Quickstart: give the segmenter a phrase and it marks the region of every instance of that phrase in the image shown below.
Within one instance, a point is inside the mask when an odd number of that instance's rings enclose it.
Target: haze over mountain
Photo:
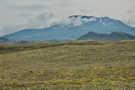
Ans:
[[[25,29],[15,33],[4,36],[4,38],[6,38],[10,40],[16,40],[33,41],[59,41],[72,40],[76,40],[82,36],[90,32],[101,33],[108,34],[114,32],[124,32],[133,35],[135,35],[135,28],[130,26],[129,26],[121,21],[117,20],[107,17],[100,17],[88,16],[75,15],[68,17],[68,18],[70,22],[68,23],[64,23],[56,24],[52,26],[47,28],[31,29]]]

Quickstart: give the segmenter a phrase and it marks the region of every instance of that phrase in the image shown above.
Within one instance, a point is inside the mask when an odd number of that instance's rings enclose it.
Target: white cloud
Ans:
[[[0,0],[0,13],[1,11],[0,18],[0,26],[4,28],[6,27],[6,31],[5,29],[1,29],[0,33],[4,32],[6,33],[10,33],[18,30],[16,30],[12,29],[8,30],[7,29],[8,28],[15,27],[15,29],[16,29],[16,26],[19,26],[19,28],[17,27],[17,29],[19,29],[26,27],[39,27],[48,26],[51,24],[58,22],[63,18],[72,15],[77,14],[95,16],[107,16],[118,19],[122,20],[131,25],[135,25],[135,9],[134,11],[135,5],[135,0]]]

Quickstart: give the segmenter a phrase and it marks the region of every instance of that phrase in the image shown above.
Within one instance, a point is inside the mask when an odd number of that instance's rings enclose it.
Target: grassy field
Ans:
[[[114,87],[112,88],[121,87],[126,87],[135,88],[135,41],[121,41],[107,42],[87,41],[74,41],[70,42],[62,42],[38,43],[25,44],[11,45],[1,45],[0,48],[0,87],[45,87],[50,85],[57,86],[79,86],[102,87]]]

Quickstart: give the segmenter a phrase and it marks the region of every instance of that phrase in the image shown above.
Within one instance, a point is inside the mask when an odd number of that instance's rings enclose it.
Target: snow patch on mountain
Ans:
[[[70,24],[75,25],[73,26],[78,26],[84,23],[96,21],[98,19],[96,17],[90,16],[86,16],[76,15],[72,15],[74,16],[70,16],[68,19],[70,20]]]

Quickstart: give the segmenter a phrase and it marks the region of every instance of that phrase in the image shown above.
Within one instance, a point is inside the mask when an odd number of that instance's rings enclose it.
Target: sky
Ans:
[[[35,28],[48,27],[53,24],[61,21],[66,17],[73,15],[82,15],[97,16],[101,17],[103,16],[107,16],[116,19],[121,20],[127,24],[130,25],[135,26],[135,0],[0,0],[0,36],[18,31],[24,28]]]

